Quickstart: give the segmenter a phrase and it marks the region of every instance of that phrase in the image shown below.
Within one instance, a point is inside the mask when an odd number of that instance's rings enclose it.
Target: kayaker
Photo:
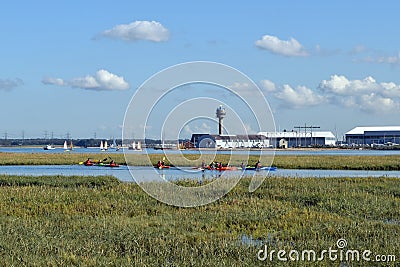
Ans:
[[[209,164],[211,165],[209,165],[211,170],[214,170],[215,168],[215,162],[214,161]]]
[[[244,170],[246,169],[246,167],[242,161],[241,165],[241,169]]]
[[[260,169],[261,168],[261,164],[259,160],[258,160],[256,164],[255,165],[255,169]]]
[[[162,165],[163,167],[163,165],[160,159],[157,164],[157,166],[159,169]]]

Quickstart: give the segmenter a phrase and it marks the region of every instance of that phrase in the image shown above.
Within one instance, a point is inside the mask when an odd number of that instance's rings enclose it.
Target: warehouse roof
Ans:
[[[400,126],[374,126],[370,127],[356,127],[345,134],[347,135],[351,135],[357,134],[361,135],[365,133],[366,132],[376,132],[383,131],[387,132],[388,131],[400,131]]]
[[[272,138],[298,138],[311,137],[311,132],[307,130],[307,133],[303,132],[290,131],[288,132],[260,132],[257,134]],[[332,132],[328,131],[313,131],[312,133],[312,137],[314,137],[335,138],[334,134]]]

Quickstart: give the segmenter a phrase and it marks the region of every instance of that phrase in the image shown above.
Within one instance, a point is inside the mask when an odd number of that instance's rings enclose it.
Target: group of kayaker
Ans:
[[[231,166],[229,166],[229,164],[224,165],[220,162],[212,162],[208,165],[207,166],[203,160],[200,169],[204,170],[208,169],[209,170],[233,170],[238,168]],[[254,166],[255,167],[246,166],[242,161],[240,168],[243,170],[245,170],[249,168],[252,169],[259,170],[263,167],[262,166],[260,161],[257,161]]]

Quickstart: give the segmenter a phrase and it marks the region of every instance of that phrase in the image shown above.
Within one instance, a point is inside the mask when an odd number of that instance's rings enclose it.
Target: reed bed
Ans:
[[[261,262],[257,260],[257,253],[265,244],[272,249],[313,249],[317,251],[334,247],[338,238],[346,238],[349,249],[370,250],[374,253],[397,255],[397,262],[385,264],[372,262],[341,264],[345,266],[361,265],[376,266],[397,266],[400,259],[400,190],[398,178],[267,178],[259,189],[252,193],[247,192],[250,178],[242,179],[232,191],[218,201],[208,205],[194,208],[180,208],[166,205],[151,198],[135,184],[122,183],[111,177],[68,177],[56,176],[30,177],[1,175],[0,180],[0,266],[7,266],[107,266],[291,266],[340,265],[340,261],[332,262],[327,259],[321,262]],[[193,185],[193,180],[178,183]]]
[[[105,153],[93,154],[82,154],[68,153],[60,154],[38,153],[0,153],[0,165],[66,165],[77,164],[89,158],[99,160],[110,160],[110,158],[121,164],[126,164],[138,166],[150,165],[150,163],[154,165],[160,160],[165,159],[166,164],[172,164],[178,166],[200,166],[203,161],[207,164],[214,161],[235,166],[240,166],[241,163],[247,161],[249,165],[254,165],[259,159],[265,166],[272,162],[272,158],[267,155],[261,157],[253,155],[249,156],[237,155],[227,155],[223,154],[215,155],[203,155],[189,154],[181,155],[171,154],[167,155],[159,154],[130,154],[126,160],[123,154],[109,154]],[[400,170],[400,155],[372,156],[322,155],[275,155],[272,165],[279,168],[292,169],[333,169],[344,170],[348,169],[359,170]]]

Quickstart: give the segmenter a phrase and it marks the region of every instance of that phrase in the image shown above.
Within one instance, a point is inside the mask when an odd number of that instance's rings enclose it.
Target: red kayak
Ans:
[[[234,171],[238,170],[238,168],[233,166],[221,166],[223,167],[218,167],[214,168],[214,170],[223,171]],[[209,166],[206,167],[208,168],[206,169],[211,170],[211,167]]]
[[[119,167],[121,165],[114,163],[112,163],[110,164],[103,165],[106,167],[113,167],[111,168],[115,167]]]

